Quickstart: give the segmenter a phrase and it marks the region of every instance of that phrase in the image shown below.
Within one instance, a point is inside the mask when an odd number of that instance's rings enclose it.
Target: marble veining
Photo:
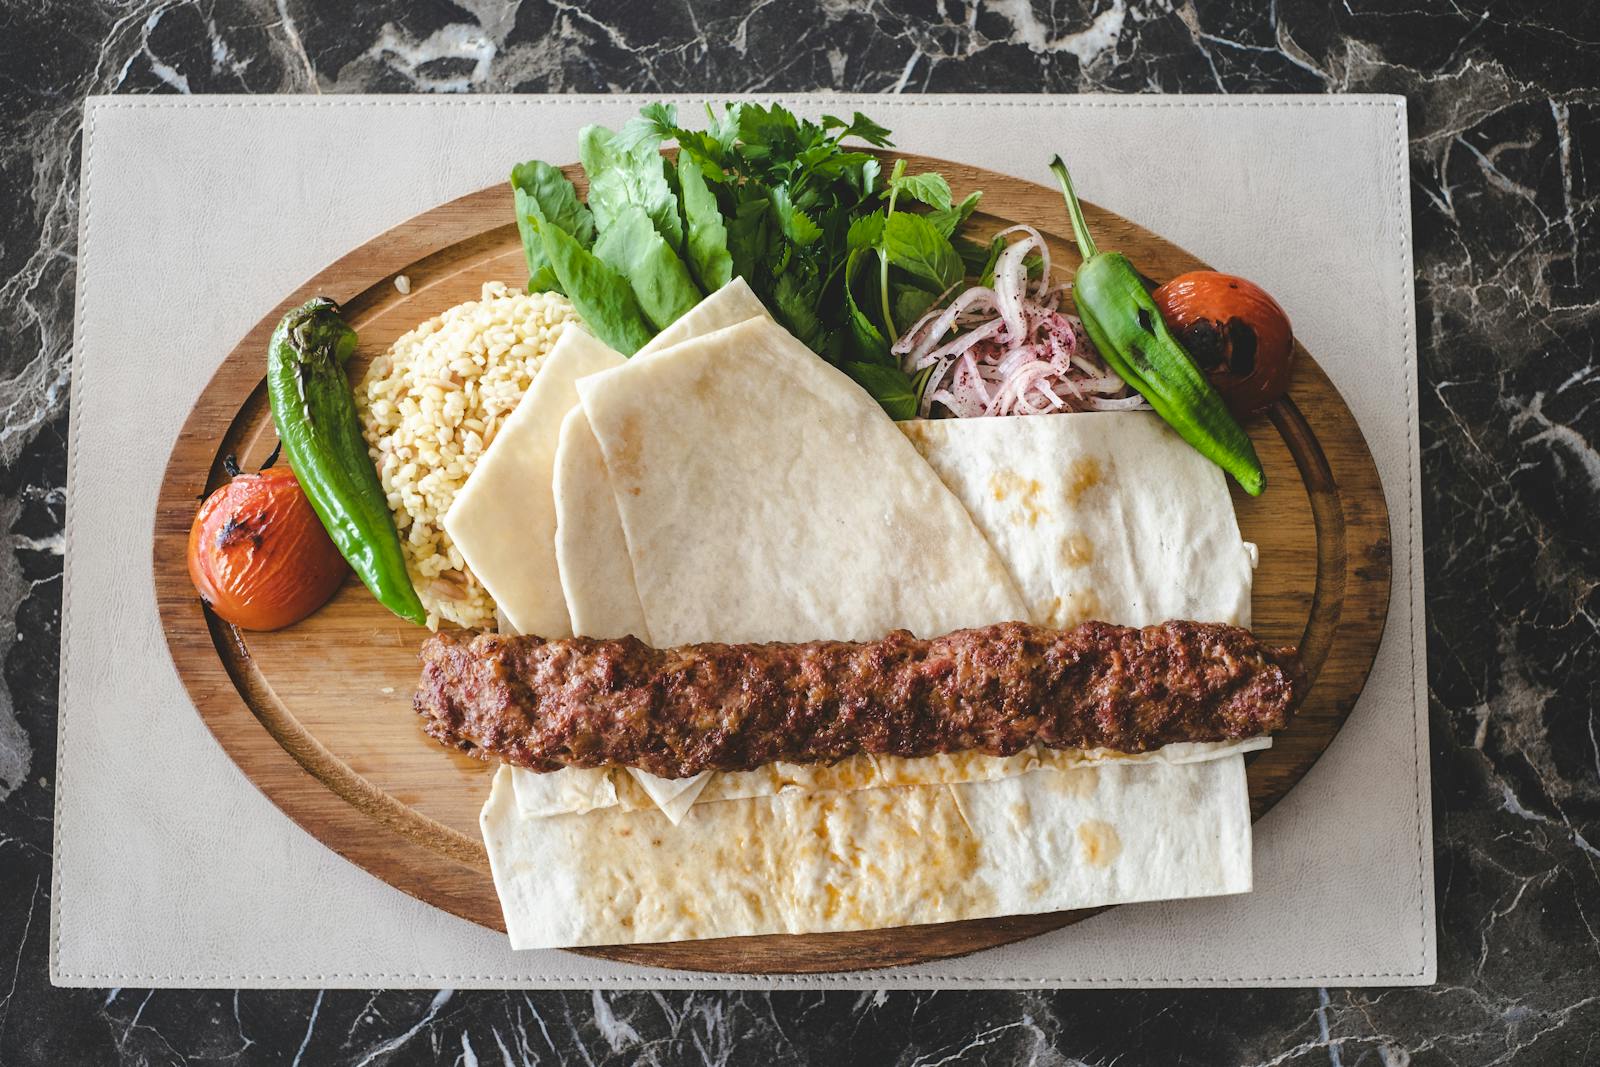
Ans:
[[[1576,1064],[1600,1061],[1600,536],[1600,20],[1587,0],[1336,0],[1233,4],[1215,0],[927,0],[581,3],[576,0],[345,0],[0,0],[0,562],[0,1064],[735,1064],[1250,1064],[1271,1065]],[[991,91],[1403,92],[1409,100],[1422,420],[1440,982],[1431,989],[1039,993],[578,993],[52,990],[46,969],[68,368],[74,271],[80,106],[86,93],[792,91],[823,88],[860,92]]]

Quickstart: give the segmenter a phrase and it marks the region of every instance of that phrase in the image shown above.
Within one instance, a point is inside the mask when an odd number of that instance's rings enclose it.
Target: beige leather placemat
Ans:
[[[1255,891],[1248,896],[1127,906],[1030,942],[941,963],[853,975],[750,978],[647,970],[555,951],[512,954],[501,937],[416,902],[345,862],[298,829],[249,784],[212,740],[186,699],[161,640],[148,549],[157,485],[179,425],[216,363],[284,294],[344,252],[424,209],[504,179],[515,160],[573,158],[580,125],[624,122],[648,97],[99,98],[87,104],[72,399],[51,963],[55,983],[100,986],[401,986],[886,987],[1409,984],[1432,981],[1435,961],[1425,695],[1415,345],[1404,101],[1388,97],[784,97],[785,105],[813,112],[861,109],[893,129],[898,146],[1046,182],[1049,154],[1064,151],[1090,197],[1223,268],[1250,275],[1293,310],[1296,330],[1346,396],[1377,458],[1393,519],[1394,591],[1386,635],[1364,696],[1335,744],[1292,794],[1256,826]]]

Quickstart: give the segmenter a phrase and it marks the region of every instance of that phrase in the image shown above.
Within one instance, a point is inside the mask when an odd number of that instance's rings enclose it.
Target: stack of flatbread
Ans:
[[[652,644],[872,639],[898,627],[925,636],[1011,619],[1064,628],[1091,619],[1136,626],[1177,618],[1248,625],[1254,547],[1242,541],[1222,473],[1148,413],[1102,413],[893,423],[867,394],[775,323],[738,278],[626,360],[581,330],[569,327],[444,519],[450,535],[500,607],[506,628],[549,637],[636,635]],[[828,767],[787,765],[671,781],[623,769],[498,770],[480,823],[515,949],[877,928],[1249,890],[1250,822],[1241,752],[1268,745],[1264,737],[1241,743],[1173,745],[1149,754],[1032,749],[1006,759],[970,753],[915,759],[856,757]]]

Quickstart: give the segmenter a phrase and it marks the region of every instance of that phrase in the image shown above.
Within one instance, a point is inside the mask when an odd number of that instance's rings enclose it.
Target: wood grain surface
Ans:
[[[417,216],[342,258],[285,298],[227,355],[186,421],[171,454],[160,494],[153,544],[154,579],[163,628],[174,662],[202,719],[241,769],[278,807],[330,848],[403,891],[463,918],[501,930],[504,924],[476,823],[492,775],[489,765],[442,748],[425,737],[410,704],[424,632],[390,615],[353,577],[327,606],[299,625],[274,633],[239,632],[204,610],[189,581],[185,560],[187,533],[200,500],[223,481],[222,458],[235,453],[247,469],[259,465],[276,443],[263,385],[267,339],[284,311],[319,293],[338,300],[362,338],[353,376],[412,326],[478,294],[485,280],[519,284],[526,277],[508,186],[475,193]],[[1247,768],[1252,809],[1257,818],[1288,792],[1330,743],[1361,693],[1381,637],[1390,593],[1389,519],[1373,458],[1347,406],[1311,355],[1300,349],[1290,395],[1247,425],[1267,471],[1268,489],[1260,498],[1233,495],[1243,536],[1261,547],[1253,601],[1254,629],[1266,641],[1298,645],[1314,681],[1308,700],[1271,749],[1256,755]],[[842,971],[930,961],[1012,942],[1072,923],[1093,912],[1076,911],[864,932],[749,938],[576,950],[629,963],[707,971],[753,973]],[[973,226],[981,234],[1023,220],[1047,232],[1059,273],[1077,264],[1060,192],[972,167],[909,155],[911,169],[938,169],[960,196],[977,187],[986,192]],[[1084,205],[1100,248],[1122,250],[1157,281],[1205,265],[1160,237],[1113,214]],[[582,172],[575,166],[566,170],[584,192]],[[406,295],[394,283],[402,274],[410,281]]]

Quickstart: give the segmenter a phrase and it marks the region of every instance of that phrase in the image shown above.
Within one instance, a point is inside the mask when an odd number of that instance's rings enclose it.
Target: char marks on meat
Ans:
[[[635,639],[548,639],[461,631],[436,633],[422,647],[423,674],[413,703],[432,738],[475,755],[540,772],[566,767],[629,766],[666,778],[684,778],[706,770],[745,771],[776,761],[825,764],[860,753],[913,757],[968,750],[1005,757],[1035,743],[1054,748],[1106,748],[1134,754],[1177,742],[1214,742],[1247,738],[1282,728],[1308,685],[1293,650],[1264,646],[1245,628],[1176,621],[1138,629],[1090,621],[1066,632],[1014,622],[964,630],[924,641],[898,630],[878,641],[694,645],[656,650]]]

